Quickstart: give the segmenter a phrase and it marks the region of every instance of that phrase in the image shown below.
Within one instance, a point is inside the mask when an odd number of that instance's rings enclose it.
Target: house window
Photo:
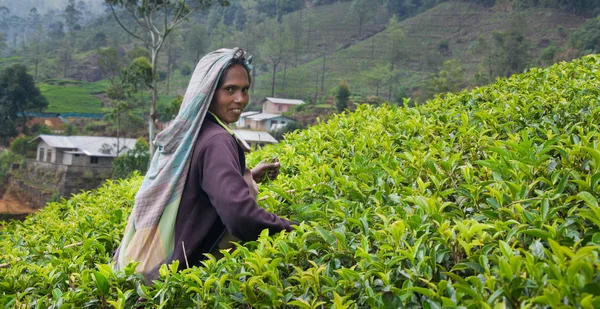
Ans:
[[[282,111],[283,109],[282,105],[278,105],[278,111]]]
[[[41,161],[44,161],[45,149],[43,148],[39,148],[39,159],[37,160]]]
[[[90,157],[90,163],[93,164],[98,164],[98,162],[99,158],[97,156],[94,156]]]
[[[52,149],[47,149],[46,154],[46,162],[51,162],[52,156]]]

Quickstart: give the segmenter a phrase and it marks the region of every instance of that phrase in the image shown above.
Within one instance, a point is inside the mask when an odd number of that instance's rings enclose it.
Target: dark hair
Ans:
[[[234,56],[230,62],[225,66],[217,84],[217,89],[221,87],[224,77],[226,73],[232,66],[237,65],[241,65],[246,71],[248,75],[248,80],[250,84],[252,82],[251,73],[252,67],[250,63],[251,61],[251,56],[246,59],[246,54],[243,50],[238,48],[234,53]]]

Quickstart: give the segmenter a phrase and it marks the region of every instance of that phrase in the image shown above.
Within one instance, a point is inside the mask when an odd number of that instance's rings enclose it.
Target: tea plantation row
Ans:
[[[305,131],[289,135],[284,143],[258,151],[249,158],[250,165],[265,157],[278,156],[283,166],[281,178],[262,187],[260,203],[271,211],[303,223],[292,232],[269,237],[265,232],[257,242],[245,243],[218,260],[210,257],[202,267],[174,273],[167,265],[161,269],[161,280],[146,287],[130,268],[122,272],[111,271],[110,258],[119,241],[141,177],[106,185],[97,191],[79,194],[70,200],[52,204],[26,221],[8,223],[0,232],[0,304],[9,307],[32,308],[75,308],[88,307],[143,308],[500,308],[600,308],[600,140],[600,56],[588,56],[578,60],[528,72],[472,91],[443,96],[416,108],[360,106],[356,112],[338,115]]]

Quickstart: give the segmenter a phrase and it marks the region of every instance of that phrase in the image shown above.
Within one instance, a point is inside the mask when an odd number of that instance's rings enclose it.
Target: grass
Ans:
[[[103,80],[91,83],[69,80],[62,80],[52,79],[38,85],[42,93],[49,100],[49,105],[45,112],[54,113],[102,113],[103,102],[94,95],[102,92],[108,87],[108,80]]]

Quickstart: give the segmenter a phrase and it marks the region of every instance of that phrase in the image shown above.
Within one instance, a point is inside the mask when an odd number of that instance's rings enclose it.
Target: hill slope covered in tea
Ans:
[[[208,259],[203,266],[177,273],[164,266],[161,281],[147,287],[129,270],[114,273],[107,264],[122,234],[140,178],[110,184],[96,191],[79,194],[70,200],[52,204],[26,221],[8,223],[0,232],[0,304],[10,307],[110,307],[307,308],[375,308],[421,307],[516,308],[530,306],[600,308],[600,208],[598,204],[600,173],[600,56],[588,56],[578,60],[528,72],[467,92],[445,95],[416,108],[360,106],[356,112],[334,116],[328,121],[287,137],[285,143],[256,152],[249,159],[251,166],[263,157],[278,156],[283,167],[281,178],[260,188],[261,205],[285,217],[306,221],[294,231],[269,237],[265,232],[258,241],[241,246],[220,260]]]

